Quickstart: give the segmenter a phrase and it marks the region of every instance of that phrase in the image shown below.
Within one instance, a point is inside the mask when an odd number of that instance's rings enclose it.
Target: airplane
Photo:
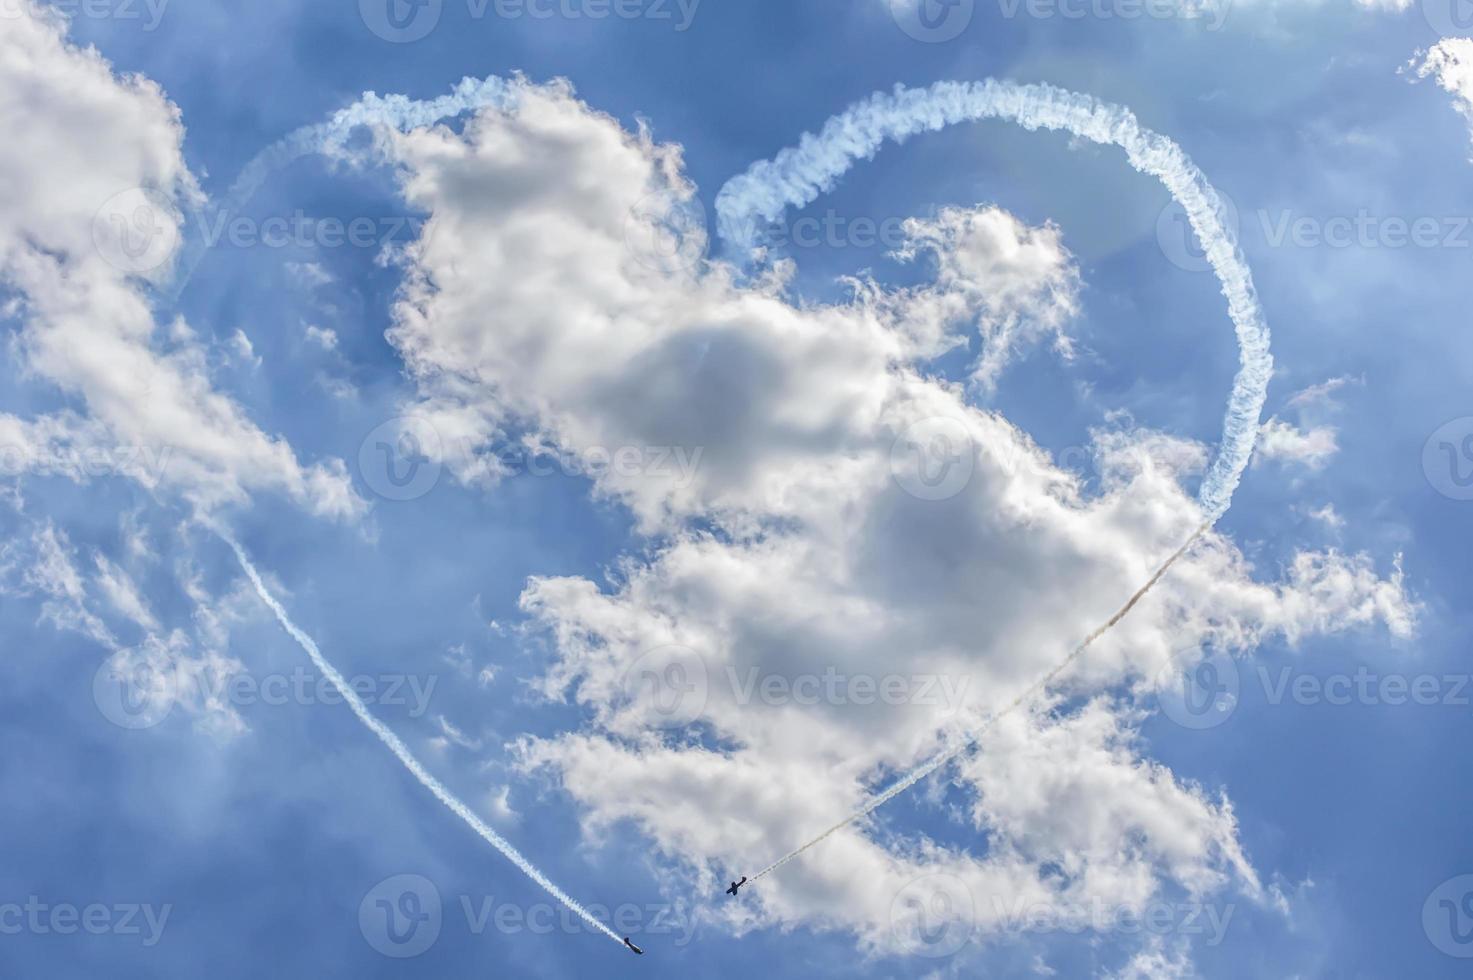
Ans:
[[[746,884],[748,880],[746,876],[743,876],[740,881],[733,881],[728,889],[726,890],[726,894],[736,897],[739,889],[739,888]]]
[[[637,955],[644,955],[644,951],[632,943],[628,937],[625,937],[623,941],[626,946]]]

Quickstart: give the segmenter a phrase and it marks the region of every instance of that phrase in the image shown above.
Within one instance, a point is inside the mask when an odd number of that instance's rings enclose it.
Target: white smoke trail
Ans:
[[[219,203],[210,215],[198,211],[193,218],[197,229],[215,228],[219,217],[234,218],[271,176],[305,156],[340,154],[358,127],[386,127],[403,131],[429,126],[461,114],[490,106],[506,107],[514,101],[516,84],[493,75],[482,79],[464,77],[449,94],[426,100],[415,100],[399,94],[380,96],[369,90],[359,100],[335,113],[324,122],[299,128],[260,152],[248,162]],[[169,296],[178,297],[209,249],[211,243],[198,235],[189,238],[177,267]]]
[[[971,748],[996,721],[1014,711],[1040,693],[1079,658],[1090,646],[1123,618],[1211,526],[1203,524],[1187,542],[1167,559],[1144,585],[1108,620],[1086,637],[1068,656],[1009,703],[983,720],[980,724],[951,739],[947,748],[912,770],[884,791],[871,798],[861,807],[823,832],[750,877],[755,881],[775,871],[846,826],[865,817]]]
[[[745,258],[767,224],[777,220],[789,206],[804,206],[826,191],[860,158],[871,158],[887,139],[901,142],[918,133],[938,130],[960,122],[994,118],[1010,120],[1027,129],[1062,130],[1080,138],[1121,147],[1135,169],[1158,178],[1184,210],[1220,282],[1237,335],[1241,362],[1228,403],[1220,446],[1198,494],[1209,522],[1224,515],[1252,454],[1272,369],[1268,331],[1248,267],[1226,222],[1219,195],[1182,149],[1168,138],[1141,126],[1130,110],[1060,88],[988,79],[980,82],[944,82],[922,90],[899,86],[891,93],[878,93],[829,120],[817,135],[809,134],[768,161],[760,161],[727,183],[716,197],[719,235]]]
[[[513,846],[492,829],[423,767],[399,738],[370,712],[356,692],[324,657],[314,641],[291,621],[285,610],[269,591],[243,549],[228,533],[217,527],[211,527],[231,548],[262,601],[269,607],[282,627],[304,650],[317,668],[330,682],[364,726],[382,741],[411,774],[442,803],[488,843],[499,851],[525,874],[592,927],[622,946],[623,940],[579,903],[554,884]]]

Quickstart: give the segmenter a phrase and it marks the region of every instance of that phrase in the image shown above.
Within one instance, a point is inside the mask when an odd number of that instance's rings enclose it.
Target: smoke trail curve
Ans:
[[[197,210],[192,217],[200,230],[214,226],[213,218],[237,214],[271,176],[303,157],[341,152],[358,127],[387,127],[404,131],[425,127],[459,115],[491,106],[506,108],[515,101],[516,84],[494,75],[482,79],[466,76],[448,94],[420,101],[400,94],[380,96],[369,90],[353,103],[331,115],[326,121],[298,128],[258,153],[247,163],[210,215]],[[169,298],[177,300],[212,244],[207,238],[194,235],[186,241],[168,292]]]
[[[282,627],[304,650],[317,668],[330,682],[364,726],[383,742],[408,771],[444,805],[543,889],[596,930],[623,946],[623,939],[552,882],[512,845],[492,829],[423,767],[399,738],[370,712],[360,697],[323,655],[313,639],[294,624],[283,607],[267,589],[261,577],[241,546],[225,531],[217,527],[210,527],[233,551],[260,598],[270,609]]]
[[[1185,212],[1221,285],[1240,348],[1240,364],[1228,402],[1219,449],[1199,489],[1199,499],[1210,523],[1224,515],[1253,451],[1273,366],[1269,332],[1248,267],[1232,230],[1227,226],[1220,197],[1205,176],[1175,142],[1140,125],[1129,109],[1054,86],[988,79],[980,82],[940,82],[924,90],[897,86],[893,92],[875,94],[829,120],[817,134],[805,134],[798,143],[728,181],[717,195],[718,231],[723,240],[746,260],[764,225],[779,219],[788,207],[807,205],[828,189],[860,159],[871,159],[887,139],[900,143],[919,133],[986,118],[1007,119],[1027,129],[1061,130],[1081,138],[1122,148],[1134,169],[1158,178]]]

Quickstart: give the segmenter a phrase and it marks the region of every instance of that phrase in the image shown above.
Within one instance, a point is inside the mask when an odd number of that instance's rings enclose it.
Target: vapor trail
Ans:
[[[372,714],[354,690],[325,658],[314,641],[291,621],[285,610],[269,591],[242,547],[226,531],[211,527],[230,547],[261,599],[271,610],[282,627],[303,648],[317,668],[331,683],[361,722],[382,741],[412,775],[450,810],[540,886],[589,925],[622,946],[623,939],[547,878],[514,847],[491,828],[425,769],[398,737]]]
[[[1220,282],[1236,332],[1241,361],[1228,402],[1220,445],[1198,495],[1210,523],[1224,515],[1252,454],[1273,365],[1269,347],[1270,336],[1248,268],[1232,230],[1226,225],[1220,196],[1183,150],[1170,139],[1143,127],[1128,109],[1060,88],[987,79],[980,82],[941,82],[925,90],[897,86],[892,93],[877,93],[829,120],[821,129],[730,180],[717,196],[718,230],[724,241],[745,259],[767,225],[781,217],[788,206],[805,206],[831,187],[859,158],[871,159],[887,139],[900,143],[921,132],[935,131],[957,123],[991,118],[1008,119],[1027,129],[1061,130],[1096,143],[1120,146],[1135,169],[1158,178],[1184,210]]]
[[[193,216],[199,229],[212,227],[216,216],[234,217],[271,176],[303,157],[336,154],[342,151],[358,127],[386,127],[406,132],[489,106],[508,106],[514,99],[515,84],[494,75],[481,79],[466,76],[448,94],[425,100],[415,100],[401,94],[380,95],[368,90],[357,101],[331,115],[326,121],[298,128],[265,149],[250,160],[208,216],[202,209]],[[196,234],[186,242],[174,276],[170,296],[177,299],[211,245]]]
[[[788,207],[806,205],[825,192],[860,159],[871,159],[887,139],[900,143],[917,134],[963,122],[994,118],[1009,120],[1027,129],[1061,130],[1096,143],[1120,146],[1135,170],[1157,177],[1184,211],[1220,283],[1237,336],[1241,362],[1228,401],[1219,448],[1198,493],[1207,520],[1111,618],[1090,634],[1061,662],[1010,703],[958,737],[938,755],[918,766],[843,820],[751,877],[761,879],[844,827],[864,817],[972,747],[989,726],[1042,691],[1139,602],[1182,555],[1226,512],[1254,448],[1273,365],[1269,332],[1248,267],[1232,231],[1225,222],[1221,199],[1204,175],[1174,141],[1143,127],[1128,109],[1056,87],[986,79],[980,82],[941,82],[925,90],[897,86],[892,93],[878,93],[829,120],[817,134],[805,134],[798,143],[730,180],[717,195],[718,233],[741,261],[748,260],[765,227],[780,218]]]
[[[987,717],[976,727],[963,732],[938,754],[914,769],[884,791],[871,798],[859,809],[751,877],[755,881],[778,869],[846,826],[865,817],[890,800],[899,795],[974,746],[993,723],[1025,704],[1042,691],[1077,660],[1094,642],[1122,619],[1211,526],[1203,524],[1185,544],[1169,557],[1143,586],[1108,620],[1087,636],[1068,656],[1009,703]]]

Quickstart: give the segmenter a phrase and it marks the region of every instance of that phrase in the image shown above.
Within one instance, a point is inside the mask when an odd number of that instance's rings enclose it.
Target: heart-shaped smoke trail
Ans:
[[[993,118],[1011,121],[1027,129],[1060,130],[1097,143],[1121,146],[1134,169],[1158,178],[1184,210],[1221,285],[1240,350],[1240,364],[1228,402],[1220,446],[1198,492],[1206,523],[1149,578],[1121,609],[1015,700],[949,742],[942,752],[913,769],[841,821],[750,877],[753,881],[763,877],[906,790],[971,747],[989,724],[1037,695],[1134,607],[1193,543],[1226,512],[1253,451],[1272,369],[1270,336],[1248,267],[1214,188],[1177,143],[1142,126],[1128,109],[1056,87],[990,79],[978,82],[942,82],[924,90],[899,86],[891,93],[878,93],[829,120],[820,130],[729,181],[717,195],[718,232],[739,261],[747,262],[763,228],[780,218],[788,208],[807,205],[828,189],[859,160],[872,158],[886,140],[902,142],[911,136],[960,123]]]

